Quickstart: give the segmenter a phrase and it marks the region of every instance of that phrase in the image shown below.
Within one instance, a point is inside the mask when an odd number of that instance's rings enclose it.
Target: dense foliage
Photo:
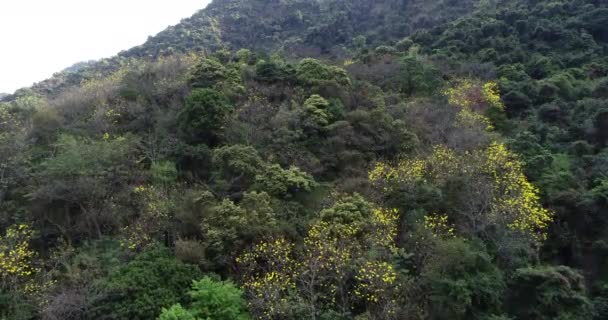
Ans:
[[[0,97],[0,319],[150,319],[173,320],[218,319],[480,319],[605,319],[608,314],[608,220],[604,215],[608,210],[608,8],[602,1],[570,0],[425,1],[309,0],[216,0],[202,11],[112,59],[78,64],[33,87]]]

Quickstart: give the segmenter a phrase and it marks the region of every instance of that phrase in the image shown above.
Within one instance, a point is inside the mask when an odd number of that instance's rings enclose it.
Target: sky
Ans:
[[[121,51],[144,43],[149,36],[155,34],[206,7],[210,0],[0,0],[0,92],[11,93],[18,89],[48,78],[54,73],[62,70],[78,62],[110,57]]]

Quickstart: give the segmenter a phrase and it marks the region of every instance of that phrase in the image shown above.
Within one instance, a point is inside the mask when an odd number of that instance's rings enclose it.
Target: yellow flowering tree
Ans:
[[[509,151],[504,144],[492,143],[486,151],[485,156],[485,172],[493,178],[493,187],[494,195],[491,208],[493,214],[505,216],[509,227],[513,229],[523,231],[533,235],[538,240],[543,240],[547,237],[545,232],[552,220],[552,213],[543,207],[540,203],[539,189],[529,182],[523,171],[523,165],[516,155]]]
[[[290,292],[296,288],[296,279],[299,265],[293,257],[293,244],[283,238],[278,238],[259,243],[250,250],[237,257],[236,261],[239,266],[239,270],[243,279],[243,286],[246,290],[249,309],[258,319],[274,319],[286,317],[292,314]]]
[[[309,313],[313,317],[317,315],[322,305],[328,305],[336,307],[340,304],[344,305],[346,301],[338,301],[339,297],[343,297],[348,290],[346,285],[351,269],[353,261],[361,249],[360,244],[353,240],[359,230],[352,226],[341,226],[337,230],[328,222],[321,221],[311,226],[304,241],[305,246],[302,261],[302,268],[301,275],[298,279],[301,289],[300,293],[304,300]]]
[[[552,213],[540,204],[539,190],[529,182],[523,171],[523,165],[519,158],[502,143],[493,142],[489,146],[472,151],[457,152],[444,146],[435,146],[430,155],[398,161],[394,164],[379,162],[369,172],[369,180],[387,194],[401,190],[406,186],[424,183],[432,185],[456,196],[459,200],[451,205],[452,209],[448,216],[451,221],[457,222],[457,229],[462,233],[483,235],[494,227],[504,227],[523,234],[535,241],[542,241],[546,236],[546,230],[552,220]],[[427,218],[427,223],[447,225],[447,221],[430,221],[436,218]]]
[[[395,249],[395,240],[397,236],[398,211],[394,209],[377,208],[357,195],[342,198],[331,208],[321,211],[319,221],[312,225],[305,240],[304,268],[299,279],[303,294],[307,298],[308,306],[313,308],[319,303],[333,306],[344,312],[349,311],[353,302],[353,296],[365,304],[371,314],[383,314],[389,319],[396,314],[394,295],[396,274],[389,260]],[[391,313],[384,313],[390,309]]]
[[[3,288],[9,287],[13,288],[18,287],[24,289],[27,283],[32,280],[36,273],[41,270],[35,265],[36,253],[31,247],[30,243],[33,237],[34,233],[33,229],[27,224],[12,225],[7,229],[4,235],[0,237],[0,279]]]
[[[398,287],[397,281],[398,275],[393,265],[385,261],[373,261],[365,261],[358,269],[355,276],[356,283],[354,290],[354,294],[368,305],[368,312],[373,316],[379,316],[379,319],[392,319],[396,317],[398,308],[396,299],[394,297],[395,292]]]
[[[162,226],[166,224],[169,219],[173,204],[167,191],[163,188],[153,185],[141,185],[133,188],[133,198],[137,203],[139,214],[136,219],[122,230],[122,245],[131,250],[141,250],[153,242],[155,235],[162,231]]]
[[[395,249],[398,214],[397,210],[379,208],[366,201],[359,194],[339,199],[332,207],[321,211],[316,221],[312,223],[303,242],[301,250],[294,252],[293,245],[283,239],[268,241],[260,243],[237,259],[249,297],[250,305],[258,319],[277,319],[279,314],[289,313],[288,301],[299,301],[308,316],[312,319],[318,318],[325,309],[335,310],[343,313],[352,311],[353,306],[359,304],[365,305],[369,314],[387,320],[397,315],[397,304],[395,298],[397,273],[389,260]]]
[[[504,112],[504,105],[500,97],[500,93],[496,82],[483,82],[466,79],[459,79],[452,84],[449,88],[444,91],[444,95],[448,98],[448,102],[452,105],[460,108],[457,118],[457,125],[464,127],[470,127],[482,124],[488,130],[492,130],[494,126],[488,115],[497,112]]]

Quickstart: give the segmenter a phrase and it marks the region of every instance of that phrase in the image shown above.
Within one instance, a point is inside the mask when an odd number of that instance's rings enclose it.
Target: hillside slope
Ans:
[[[597,0],[502,0],[498,1],[340,0],[217,0],[192,17],[112,59],[78,64],[29,89],[24,89],[0,102],[0,319],[176,319],[501,320],[606,319],[608,315],[608,133],[608,6]]]

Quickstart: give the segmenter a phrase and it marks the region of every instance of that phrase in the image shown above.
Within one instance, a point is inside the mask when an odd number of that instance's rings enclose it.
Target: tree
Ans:
[[[399,73],[397,77],[398,90],[408,95],[430,95],[435,92],[441,87],[440,72],[432,66],[426,63],[416,56],[407,56],[398,60]]]
[[[37,187],[31,195],[34,199],[53,205],[60,205],[60,216],[50,215],[43,217],[56,226],[68,242],[74,234],[74,228],[79,226],[71,218],[73,207],[77,207],[77,211],[83,219],[79,222],[85,226],[76,232],[86,232],[99,238],[104,234],[104,225],[117,226],[119,222],[110,210],[116,203],[117,196],[125,192],[129,182],[129,176],[137,173],[137,166],[134,158],[137,154],[137,139],[131,136],[113,138],[108,135],[99,140],[63,134],[59,136],[56,146],[56,152],[54,156],[44,160],[38,167],[38,172],[36,177]]]
[[[361,35],[357,36],[358,37],[353,38],[352,43],[354,47],[358,49],[362,49],[366,46],[367,40],[365,36]]]
[[[546,238],[546,231],[552,219],[552,213],[541,205],[539,190],[529,182],[523,171],[522,161],[502,143],[492,143],[487,148],[470,152],[459,153],[443,146],[436,146],[428,157],[415,158],[401,160],[395,165],[379,162],[369,173],[370,180],[389,193],[410,188],[414,185],[430,183],[450,193],[452,218],[464,234],[493,238],[490,233],[496,228],[509,229],[524,235],[538,244]]]
[[[509,299],[506,305],[511,313],[519,319],[537,319],[541,320],[558,319],[570,320],[579,319],[590,319],[591,304],[587,297],[584,279],[578,272],[565,266],[540,266],[517,269],[509,284]]]
[[[236,260],[247,298],[250,311],[255,318],[288,318],[294,316],[294,306],[295,302],[292,296],[292,292],[296,287],[296,281],[298,264],[293,255],[294,245],[285,239],[280,237],[275,239],[269,239],[259,242],[254,246],[237,257]]]
[[[0,237],[0,269],[1,289],[26,283],[28,279],[33,277],[39,270],[35,265],[36,252],[32,250],[30,243],[33,238],[33,231],[31,226],[24,224],[11,226],[7,229],[5,235]]]
[[[194,282],[189,295],[193,301],[190,306],[190,310],[195,317],[202,319],[235,320],[245,320],[250,318],[246,311],[245,302],[243,298],[243,291],[235,286],[232,282],[228,281],[221,282],[215,281],[208,277]]]
[[[299,193],[311,192],[316,185],[314,178],[297,167],[293,166],[288,169],[283,169],[279,164],[275,164],[266,167],[262,173],[256,175],[256,184],[259,189],[267,192],[274,196],[282,198],[289,198],[293,197]]]
[[[137,210],[134,215],[130,217],[128,225],[121,229],[122,246],[134,251],[139,251],[152,244],[162,236],[163,232],[168,232],[168,226],[171,220],[175,194],[165,187],[151,184],[152,185],[141,185],[134,187],[130,196],[132,201],[131,205],[135,206]]]
[[[304,84],[309,85],[322,85],[330,82],[334,82],[342,86],[346,86],[350,85],[350,80],[345,70],[338,67],[325,65],[316,59],[306,58],[299,63],[296,70],[297,79]]]
[[[231,99],[235,98],[242,93],[244,89],[241,77],[241,65],[238,63],[228,63],[228,57],[230,57],[230,53],[226,51],[218,51],[216,55],[219,58],[204,58],[195,68],[190,79],[190,83],[193,88],[212,89],[222,93]]]
[[[262,159],[256,149],[250,146],[237,145],[219,147],[213,151],[213,158],[212,162],[214,167],[213,180],[220,190],[225,191],[244,190],[250,187],[255,181],[256,176],[263,171],[266,164]]]
[[[493,82],[479,83],[466,79],[461,79],[443,93],[448,97],[449,104],[460,108],[458,115],[458,124],[461,126],[473,126],[477,124],[483,124],[489,130],[494,129],[494,125],[497,124],[504,128],[504,112],[505,108],[500,96],[497,83]],[[491,114],[492,118],[487,117]],[[493,124],[492,120],[496,121]]]
[[[190,80],[191,84],[194,88],[213,88],[219,83],[226,80],[226,68],[218,61],[214,59],[204,58],[201,62],[195,69]]]
[[[308,308],[317,313],[324,302],[342,313],[346,313],[355,301],[363,304],[366,310],[373,319],[395,319],[399,317],[399,307],[397,302],[396,293],[399,288],[396,269],[390,259],[395,249],[395,240],[397,236],[398,211],[391,209],[378,208],[356,194],[339,199],[331,208],[323,209],[319,214],[319,218],[310,228],[304,241],[305,245],[300,281],[303,295],[307,301]],[[333,300],[328,303],[328,298]]]
[[[194,89],[190,95],[186,98],[185,106],[178,115],[178,124],[187,141],[191,143],[197,143],[201,142],[213,145],[217,143],[228,117],[232,111],[232,108],[223,94],[213,89]]]
[[[6,303],[0,303],[0,317],[9,316],[19,319],[27,317],[35,297],[39,294],[42,288],[37,278],[41,270],[38,264],[38,259],[37,252],[32,249],[32,241],[34,238],[34,231],[30,225],[24,224],[20,224],[11,226],[7,228],[5,234],[0,236],[0,296]]]
[[[313,122],[317,125],[321,127],[327,126],[329,124],[330,118],[328,114],[329,102],[319,95],[311,95],[304,103],[304,108],[306,112]]]
[[[158,320],[192,320],[196,319],[221,320],[248,320],[250,317],[246,310],[246,304],[243,295],[243,291],[237,287],[230,281],[218,281],[209,277],[205,277],[200,280],[193,281],[192,288],[188,294],[191,300],[190,306],[186,310],[179,304],[174,305],[169,309],[163,309],[161,314]]]
[[[168,161],[159,161],[157,162],[153,162],[150,168],[150,173],[152,177],[153,182],[162,186],[167,187],[176,182],[178,173],[175,163]]]
[[[496,312],[500,311],[505,285],[501,272],[493,263],[492,258],[481,248],[476,245],[460,239],[448,239],[439,241],[435,247],[429,260],[423,268],[422,279],[429,287],[429,307],[430,319],[482,319]]]
[[[163,308],[158,320],[196,320],[196,319],[191,312],[181,306],[181,304],[176,304],[167,309]]]
[[[27,141],[29,134],[26,125],[27,117],[23,117],[22,113],[31,113],[35,108],[46,109],[46,103],[39,97],[26,96],[22,97],[11,103],[6,103],[0,102],[0,212],[5,210],[10,201],[14,200],[10,193],[15,191],[16,187],[22,184],[25,184],[24,180],[28,175],[31,168],[27,164],[29,157],[27,151],[28,146]],[[0,213],[0,221],[6,219]]]
[[[90,302],[87,317],[98,319],[154,319],[160,313],[161,308],[185,302],[184,295],[192,280],[200,277],[200,272],[197,267],[180,262],[175,259],[167,248],[156,246],[150,248],[139,254],[131,261],[124,265],[117,266],[107,277],[99,279],[94,283],[94,288],[100,293],[98,298]]]
[[[205,241],[207,257],[214,264],[211,266],[221,271],[232,263],[235,256],[250,243],[259,239],[263,236],[269,234],[276,225],[276,215],[271,205],[269,195],[264,192],[260,193],[254,192],[246,192],[238,205],[231,200],[225,199],[218,203],[210,205],[204,214],[201,226]]]
[[[397,234],[397,211],[378,208],[357,194],[338,199],[334,205],[321,211],[309,228],[301,251],[294,251],[294,245],[283,238],[264,240],[238,257],[237,261],[250,304],[251,311],[254,316],[277,318],[289,317],[302,312],[302,317],[313,319],[322,319],[322,314],[338,313],[344,315],[354,312],[366,311],[375,319],[397,319],[399,309],[396,298],[398,287],[396,270],[389,259],[394,248],[394,241]],[[364,306],[363,311],[355,306]]]
[[[241,64],[250,64],[251,62],[252,54],[251,50],[242,48],[244,49],[241,49],[236,52],[236,56]],[[255,61],[252,62],[255,63]]]
[[[277,82],[293,82],[295,75],[295,70],[292,65],[286,63],[282,61],[277,61],[273,59],[267,61],[265,60],[261,60],[256,64],[256,68],[255,79],[262,82],[272,83]]]

